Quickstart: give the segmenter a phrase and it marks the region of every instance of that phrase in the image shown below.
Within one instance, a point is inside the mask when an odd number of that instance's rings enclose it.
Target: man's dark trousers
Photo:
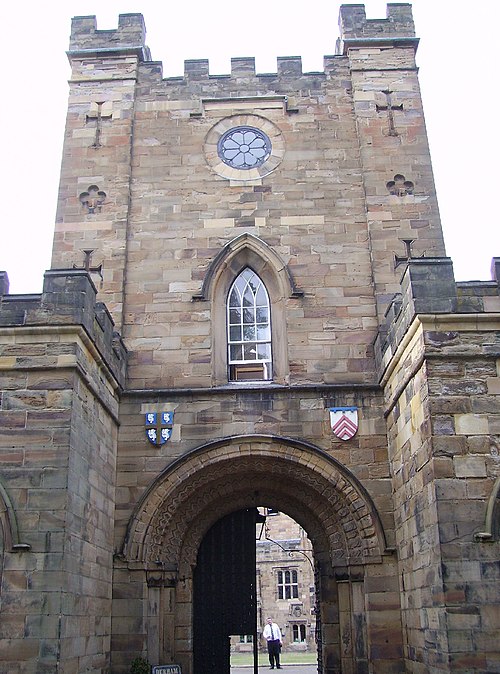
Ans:
[[[276,665],[277,668],[280,668],[280,640],[268,640],[267,645],[269,657],[269,661],[272,669]]]

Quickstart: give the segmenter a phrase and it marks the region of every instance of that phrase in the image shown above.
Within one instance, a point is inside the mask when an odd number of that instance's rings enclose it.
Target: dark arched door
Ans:
[[[215,523],[205,536],[200,546],[194,576],[193,657],[195,674],[230,674],[230,635],[253,634],[256,646],[256,547],[255,542],[256,524],[261,517],[255,507],[231,513]]]

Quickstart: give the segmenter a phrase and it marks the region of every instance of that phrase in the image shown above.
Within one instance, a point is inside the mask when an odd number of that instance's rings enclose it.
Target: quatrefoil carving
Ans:
[[[391,195],[395,195],[401,197],[408,195],[412,195],[414,190],[414,186],[413,182],[406,180],[405,176],[400,174],[396,174],[393,180],[388,182],[386,186],[388,190]]]
[[[93,214],[100,213],[106,198],[106,192],[99,190],[98,185],[90,185],[87,191],[80,194],[79,199],[83,206],[89,214]]]

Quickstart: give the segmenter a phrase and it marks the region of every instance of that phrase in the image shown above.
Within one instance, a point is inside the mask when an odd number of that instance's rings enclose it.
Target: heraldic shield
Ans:
[[[330,408],[330,419],[332,431],[337,438],[344,441],[351,439],[356,433],[358,429],[358,412],[356,407],[338,407],[336,408]]]
[[[171,437],[172,431],[174,412],[162,412],[158,413],[154,412],[149,412],[145,414],[146,432],[147,437],[152,444],[156,446],[161,446]]]

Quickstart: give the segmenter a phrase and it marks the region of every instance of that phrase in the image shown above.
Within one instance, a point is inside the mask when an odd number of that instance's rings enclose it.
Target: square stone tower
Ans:
[[[336,54],[325,57],[323,72],[303,73],[300,57],[278,57],[276,73],[257,74],[253,58],[233,58],[229,75],[211,76],[207,60],[186,61],[183,77],[163,78],[161,63],[151,60],[141,14],[120,14],[117,30],[98,30],[95,17],[74,17],[68,54],[72,69],[52,262],[41,295],[9,296],[7,275],[0,271],[0,590],[0,670],[11,674],[92,672],[126,674],[134,657],[153,664],[180,664],[183,674],[229,674],[230,636],[258,634],[255,616],[255,572],[249,568],[257,507],[286,513],[306,532],[313,548],[317,674],[468,674],[500,671],[499,601],[500,261],[494,258],[492,281],[455,284],[452,263],[445,253],[415,63],[418,43],[409,4],[388,4],[386,19],[366,20],[364,5],[342,5]],[[266,572],[285,616],[303,587],[287,591],[283,565]]]

